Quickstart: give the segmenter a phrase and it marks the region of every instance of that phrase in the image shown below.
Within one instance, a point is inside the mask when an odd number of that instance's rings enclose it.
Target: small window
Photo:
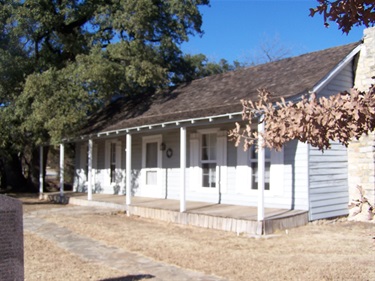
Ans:
[[[216,170],[217,162],[216,158],[217,140],[217,136],[215,132],[210,134],[202,134],[201,153],[202,178],[202,186],[208,188],[216,188]]]
[[[110,179],[111,183],[117,182],[116,181],[116,145],[115,143],[111,143],[110,146]]]
[[[258,158],[257,149],[256,145],[253,145],[250,150],[250,162],[252,171],[251,180],[251,189],[257,190],[258,188]],[[269,148],[265,148],[265,190],[270,190],[270,177],[271,157],[271,152]]]

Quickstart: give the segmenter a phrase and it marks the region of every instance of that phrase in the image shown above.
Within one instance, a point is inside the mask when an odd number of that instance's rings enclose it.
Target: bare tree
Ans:
[[[293,48],[287,46],[281,42],[280,36],[276,33],[273,37],[263,34],[258,47],[254,49],[249,51],[247,55],[245,55],[244,64],[250,66],[271,62],[280,60],[289,57],[291,54],[291,49]]]

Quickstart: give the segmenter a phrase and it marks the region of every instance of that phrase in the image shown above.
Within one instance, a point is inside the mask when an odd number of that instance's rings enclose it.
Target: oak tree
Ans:
[[[24,179],[12,185],[24,186],[28,182],[35,185],[39,178],[37,146],[41,144],[56,144],[64,137],[73,136],[88,114],[107,103],[115,96],[151,95],[159,89],[169,86],[173,77],[183,75],[180,65],[185,61],[179,45],[195,34],[201,34],[202,17],[199,11],[199,6],[208,4],[209,0],[94,0],[0,0],[0,131],[0,151],[1,163],[8,163],[2,170],[3,180],[6,170],[8,183],[15,179]],[[29,164],[31,171],[25,173],[20,160]]]
[[[324,24],[327,28],[329,25],[329,21],[334,22],[338,24],[338,28],[348,35],[353,26],[359,26],[363,25],[366,27],[370,27],[375,25],[375,2],[372,0],[338,0],[334,1],[324,0],[317,0],[319,4],[317,7],[310,9],[310,16],[314,17],[316,13],[323,14]]]

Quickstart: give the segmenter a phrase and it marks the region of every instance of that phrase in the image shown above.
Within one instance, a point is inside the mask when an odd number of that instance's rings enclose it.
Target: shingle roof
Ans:
[[[256,100],[258,95],[258,89],[265,88],[272,93],[273,100],[277,100],[281,97],[286,98],[305,94],[317,84],[345,58],[360,42],[345,45],[265,64],[255,66],[235,71],[207,77],[183,84],[167,92],[156,94],[148,99],[129,100],[122,98],[115,101],[102,110],[91,116],[87,127],[83,130],[83,134],[89,134],[121,129],[164,122],[217,115],[238,112],[242,110],[240,99],[247,99]]]

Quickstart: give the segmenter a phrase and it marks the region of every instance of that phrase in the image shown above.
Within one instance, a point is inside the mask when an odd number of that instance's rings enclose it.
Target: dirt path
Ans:
[[[344,219],[320,221],[311,223],[306,226],[278,233],[271,239],[256,239],[225,232],[177,225],[135,217],[127,217],[124,213],[83,207],[55,205],[50,203],[23,197],[25,217],[31,217],[35,215],[38,220],[31,224],[29,231],[25,230],[25,256],[26,280],[110,280],[114,281],[157,280],[155,270],[146,270],[141,266],[142,271],[133,271],[126,267],[107,265],[100,262],[104,258],[96,254],[102,250],[117,249],[119,254],[132,253],[141,262],[145,259],[177,268],[191,269],[193,273],[202,272],[208,276],[213,275],[229,280],[375,280],[375,225],[367,223],[348,222]],[[75,252],[75,245],[61,245],[56,241],[64,236],[53,235],[53,229],[62,229],[68,238],[73,232],[76,237],[84,237],[89,241],[95,241],[97,249],[91,253],[92,259],[85,258],[79,250]],[[43,227],[38,225],[42,219],[45,228],[52,238],[37,233]],[[91,248],[91,244],[84,247]],[[38,226],[38,230],[32,229]],[[118,260],[125,258],[121,256]]]

